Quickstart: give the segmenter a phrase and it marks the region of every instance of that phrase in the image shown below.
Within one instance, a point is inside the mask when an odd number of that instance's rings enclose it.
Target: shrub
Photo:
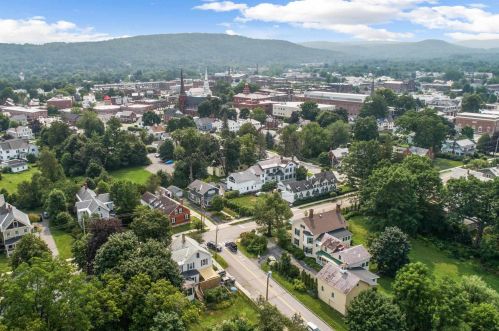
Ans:
[[[157,149],[155,147],[149,146],[146,148],[148,153],[156,153],[157,151]]]
[[[235,191],[229,191],[225,192],[224,197],[227,199],[231,199],[239,197],[240,194],[238,190],[233,190]]]
[[[292,285],[294,290],[301,292],[306,292],[307,289],[303,281],[299,279],[294,279]]]
[[[269,192],[277,188],[277,181],[269,181],[262,185],[262,189],[260,189],[264,192]]]
[[[29,212],[28,217],[31,223],[38,222],[40,222],[40,215],[35,213],[30,213]]]
[[[204,295],[205,299],[208,304],[216,304],[230,299],[230,294],[226,288],[221,286],[211,289],[205,290]]]
[[[261,255],[266,251],[267,247],[267,239],[266,237],[257,235],[253,230],[252,232],[248,232],[244,233],[241,234],[241,246],[242,244],[246,248],[249,253],[257,255]]]

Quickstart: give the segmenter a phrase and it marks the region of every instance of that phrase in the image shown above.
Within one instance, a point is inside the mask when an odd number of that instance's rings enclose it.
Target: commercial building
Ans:
[[[319,104],[324,104],[333,105],[337,108],[342,108],[346,110],[350,116],[357,117],[366,99],[370,95],[363,94],[341,93],[330,92],[316,91],[307,91],[302,95],[296,95],[293,100],[300,101],[313,101]]]
[[[274,103],[272,106],[272,115],[276,117],[286,118],[290,118],[293,112],[297,112],[301,111],[301,107],[300,107],[303,102],[282,102],[280,103]],[[333,105],[322,104],[318,104],[318,108],[321,110],[330,111],[334,111],[336,107]]]
[[[495,114],[491,113],[487,114],[483,113],[473,113],[463,112],[457,114],[455,118],[456,129],[460,130],[465,127],[471,127],[475,133],[480,134],[488,133],[488,134],[492,135],[497,132],[499,132],[499,114]]]

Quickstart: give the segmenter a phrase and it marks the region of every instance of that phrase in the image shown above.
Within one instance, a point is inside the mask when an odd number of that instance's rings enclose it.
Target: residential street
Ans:
[[[227,270],[232,276],[236,278],[237,282],[249,292],[252,299],[255,299],[261,296],[265,297],[267,276],[265,272],[261,270],[256,261],[249,259],[241,253],[234,254],[224,248],[220,254],[226,260],[229,265]],[[321,331],[333,329],[314,314],[278,284],[271,279],[269,283],[269,301],[273,304],[285,315],[290,317],[296,313],[300,314],[306,322],[312,322],[318,326]],[[230,241],[235,241],[242,232],[250,231],[257,228],[256,222],[250,222],[248,223],[233,225],[223,225],[219,227],[218,236],[218,241],[223,247],[225,242]],[[215,240],[215,231],[209,231],[204,234],[205,241]],[[329,203],[329,209],[335,208],[335,204]]]

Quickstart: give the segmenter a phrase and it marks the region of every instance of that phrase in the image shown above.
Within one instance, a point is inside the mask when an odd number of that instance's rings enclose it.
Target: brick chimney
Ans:
[[[185,234],[182,234],[182,244],[185,244],[185,240],[186,242],[185,238]]]
[[[309,209],[309,218],[312,219],[313,219],[314,213],[314,209]]]
[[[336,206],[336,212],[339,213],[341,212],[341,205],[337,203]]]

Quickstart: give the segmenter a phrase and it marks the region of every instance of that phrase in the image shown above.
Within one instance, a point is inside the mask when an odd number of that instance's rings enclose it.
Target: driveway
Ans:
[[[52,252],[53,257],[54,256],[58,256],[59,254],[58,250],[52,235],[51,234],[48,224],[48,220],[44,219],[41,223],[38,223],[39,232],[39,236],[47,245]]]
[[[155,156],[157,154],[155,153],[151,153],[147,155],[149,159],[152,163],[146,167],[146,170],[154,174],[155,174],[160,170],[162,170],[166,172],[171,175],[173,174],[174,170],[174,164],[169,165],[165,164],[162,160]]]
[[[265,298],[267,277],[266,273],[262,271],[256,261],[248,258],[239,252],[235,254],[224,248],[220,255],[226,260],[229,265],[227,270],[232,276],[236,278],[237,282],[250,293],[250,297],[255,300],[261,296]],[[289,317],[297,313],[307,322],[313,322],[322,330],[334,330],[314,314],[278,284],[274,280],[270,279],[269,286],[269,301],[278,308],[280,312]],[[258,228],[254,221],[248,223],[233,225],[226,225],[222,228],[219,228],[218,237],[218,242],[223,246],[226,241],[235,241],[241,232],[249,231]],[[211,231],[204,234],[204,240],[215,240],[215,231]]]

